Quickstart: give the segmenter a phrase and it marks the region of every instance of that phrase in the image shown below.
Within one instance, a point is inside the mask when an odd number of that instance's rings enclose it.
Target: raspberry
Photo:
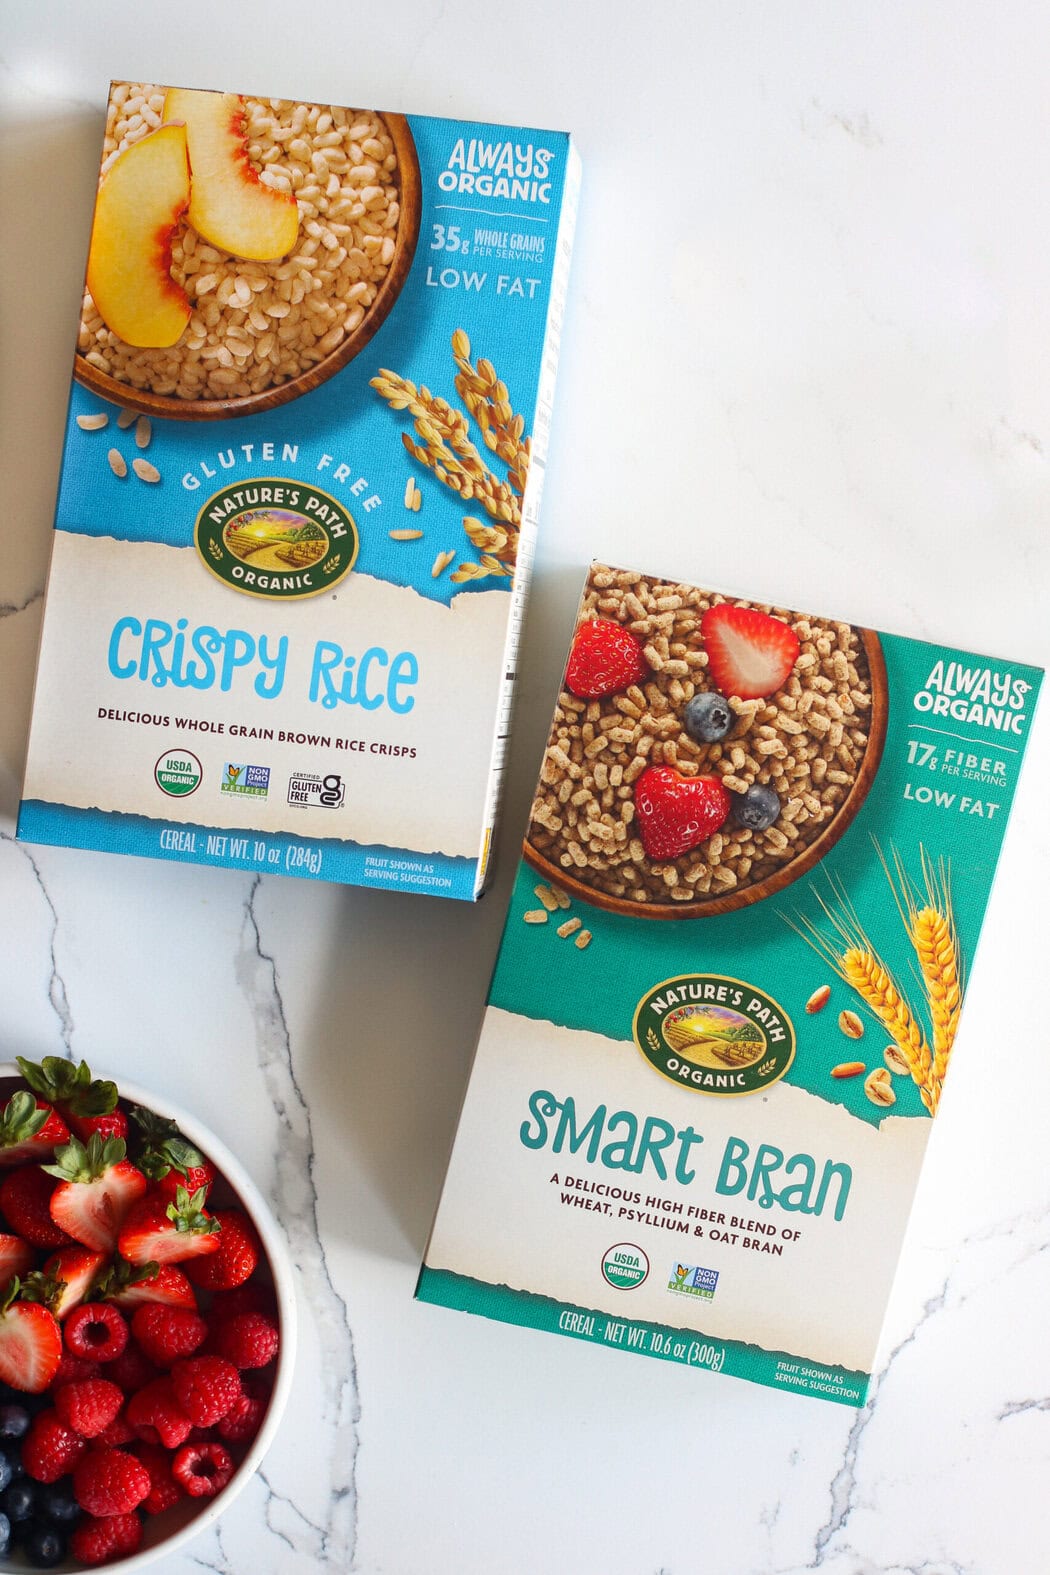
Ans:
[[[95,1361],[87,1361],[64,1352],[52,1380],[52,1390],[64,1384],[82,1381],[97,1377],[100,1371],[99,1364]]]
[[[190,1497],[212,1497],[225,1487],[233,1475],[234,1467],[232,1457],[222,1445],[214,1443],[186,1444],[175,1455],[172,1465],[172,1475]]]
[[[179,1501],[183,1495],[182,1488],[172,1474],[172,1461],[168,1451],[158,1446],[143,1443],[136,1446],[135,1453],[150,1475],[151,1489],[141,1508],[149,1515],[161,1513]]]
[[[107,1366],[107,1374],[123,1391],[126,1395],[131,1395],[161,1375],[156,1367],[134,1343],[129,1343],[124,1352]]]
[[[114,1422],[124,1403],[124,1396],[119,1387],[106,1379],[97,1378],[84,1381],[64,1384],[54,1392],[55,1409],[63,1421],[83,1438],[95,1438]]]
[[[127,1324],[117,1309],[106,1303],[80,1304],[67,1318],[63,1326],[66,1349],[75,1356],[104,1363],[114,1360],[124,1351],[128,1338]]]
[[[223,1418],[243,1391],[236,1366],[220,1356],[204,1356],[191,1358],[174,1364],[171,1373],[172,1383],[178,1403],[192,1422],[202,1427],[209,1427]]]
[[[224,1418],[219,1421],[216,1430],[226,1442],[246,1443],[255,1436],[266,1410],[267,1401],[243,1393]]]
[[[75,1466],[73,1474],[74,1493],[82,1508],[90,1515],[104,1517],[124,1515],[136,1508],[148,1495],[151,1489],[150,1474],[138,1459],[120,1450],[102,1447],[89,1450]]]
[[[274,1320],[276,1316],[276,1299],[270,1287],[253,1280],[229,1290],[216,1292],[213,1296],[208,1315],[210,1325],[214,1330],[230,1318],[242,1313],[261,1313]]]
[[[131,1327],[134,1338],[147,1357],[161,1367],[169,1367],[176,1361],[193,1353],[203,1342],[207,1334],[207,1325],[195,1312],[158,1303],[149,1303],[136,1308],[132,1317]]]
[[[126,1418],[138,1438],[150,1444],[159,1443],[170,1449],[176,1448],[185,1441],[193,1425],[192,1421],[179,1404],[170,1377],[162,1377],[151,1382],[135,1393],[128,1402]]]
[[[48,1409],[38,1413],[33,1419],[22,1445],[22,1463],[25,1473],[36,1481],[51,1484],[73,1469],[87,1447],[85,1440],[64,1421],[55,1409]]]
[[[123,1555],[130,1555],[137,1551],[142,1539],[142,1523],[137,1514],[129,1513],[98,1519],[91,1517],[85,1518],[73,1531],[70,1541],[70,1550],[77,1561],[88,1566],[100,1565]]]
[[[279,1345],[278,1330],[271,1320],[258,1312],[243,1312],[222,1320],[214,1332],[211,1347],[217,1355],[224,1357],[240,1370],[265,1367],[276,1356]]]
[[[118,1415],[114,1420],[96,1436],[94,1442],[116,1448],[132,1442],[137,1436],[124,1415]]]

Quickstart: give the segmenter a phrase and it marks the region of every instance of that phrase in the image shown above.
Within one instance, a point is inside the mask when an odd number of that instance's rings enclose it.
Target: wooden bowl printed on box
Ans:
[[[73,375],[85,388],[108,401],[149,416],[184,421],[227,419],[269,410],[289,402],[315,389],[350,362],[370,341],[389,314],[410,271],[418,239],[422,204],[422,186],[418,157],[408,121],[403,115],[376,112],[386,125],[397,153],[400,202],[394,257],[372,303],[358,327],[321,361],[293,378],[250,395],[223,399],[188,400],[156,394],[115,378],[91,365],[79,351],[74,358]]]
[[[860,769],[839,810],[816,837],[796,857],[762,880],[710,899],[688,903],[640,903],[604,893],[584,883],[537,851],[525,837],[522,856],[539,875],[563,889],[570,897],[604,910],[631,917],[676,920],[722,915],[751,905],[781,891],[813,868],[841,838],[862,806],[882,760],[888,717],[888,693],[885,660],[877,633],[857,628],[869,667],[872,702],[869,735]]]

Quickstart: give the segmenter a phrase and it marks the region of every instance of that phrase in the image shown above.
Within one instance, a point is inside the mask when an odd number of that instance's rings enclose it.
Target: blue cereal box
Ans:
[[[567,134],[149,84],[112,84],[74,370],[19,830],[21,839],[474,899],[484,885],[508,730],[516,648],[536,529],[579,182],[579,161]]]

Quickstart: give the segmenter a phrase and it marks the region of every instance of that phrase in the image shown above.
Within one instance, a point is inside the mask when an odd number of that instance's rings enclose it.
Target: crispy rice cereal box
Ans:
[[[585,590],[546,751],[461,1121],[417,1293],[428,1301],[858,1407],[864,1402],[888,1293],[932,1119],[937,1115],[970,968],[1042,677],[1031,667],[887,635],[634,572],[594,564]]]
[[[143,84],[111,86],[72,388],[19,834],[22,839],[474,899],[483,886],[500,785],[518,635],[536,528],[579,181],[578,155],[562,133]]]

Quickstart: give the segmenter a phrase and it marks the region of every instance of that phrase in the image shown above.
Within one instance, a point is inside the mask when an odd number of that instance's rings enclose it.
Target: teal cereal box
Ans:
[[[873,632],[845,621],[753,602],[648,574],[594,564],[587,581],[548,741],[468,1091],[417,1294],[430,1302],[852,1406],[862,1405],[920,1165],[950,1067],[966,985],[1030,729],[1042,674],[1025,664]]]
[[[19,831],[21,839],[474,899],[483,885],[499,795],[520,624],[538,516],[579,181],[579,158],[565,133],[124,81],[110,90],[77,344]]]

